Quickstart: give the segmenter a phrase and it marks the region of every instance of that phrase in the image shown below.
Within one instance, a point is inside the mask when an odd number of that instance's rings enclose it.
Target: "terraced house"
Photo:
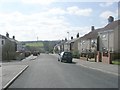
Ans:
[[[2,61],[2,35],[0,35],[0,61]]]
[[[86,34],[82,37],[80,39],[79,46],[79,50],[80,54],[85,54],[85,55],[91,52],[91,53],[95,53],[97,50],[97,41],[98,33],[99,29],[95,29],[93,25],[91,28],[91,31],[87,34]]]
[[[111,63],[112,60],[118,59],[120,58],[119,54],[120,56],[119,52],[120,54],[120,46],[119,48],[120,44],[120,38],[119,40],[120,36],[120,29],[119,31],[120,25],[120,20],[112,21],[114,20],[113,17],[111,17],[107,20],[109,20],[109,24],[105,26],[105,27],[101,29],[102,30],[98,32],[99,38],[99,53],[101,53],[101,57],[100,55],[101,58],[98,58],[98,61],[101,61],[102,59],[102,62]]]
[[[120,20],[118,20],[114,21],[114,19],[111,15],[108,19],[108,24],[104,27],[96,29],[95,28],[94,26],[91,27],[91,31],[83,36],[78,38],[73,39],[73,38],[70,40],[66,42],[64,42],[64,51],[69,51],[73,52],[78,51],[79,55],[80,53],[80,58],[86,60],[91,60],[91,59],[95,61],[100,62],[110,63],[113,61],[111,60],[119,59],[120,47],[119,48],[120,44],[120,29],[119,31],[120,25]]]
[[[97,62],[99,62],[112,63],[110,62],[116,58],[112,58],[116,56],[115,53],[120,51],[120,47],[118,46],[120,41],[119,40],[120,31],[119,28],[120,24],[120,20],[118,20],[114,21],[114,19],[111,15],[108,19],[108,23],[105,27],[96,29],[95,30],[94,26],[92,26],[91,31],[91,33],[90,31],[87,35],[86,33],[83,37],[82,36],[79,44],[80,49],[79,47],[79,50],[81,54],[82,60],[83,58],[84,57],[87,61],[89,58],[91,58],[89,59],[94,58],[95,62],[97,59]],[[115,57],[118,58],[120,57]]]
[[[0,41],[1,41],[1,44],[0,47],[2,51],[1,52],[0,54],[1,54],[3,62],[5,60],[6,61],[12,60],[16,58],[15,54],[16,55],[16,51],[17,51],[17,41],[15,40],[15,36],[13,36],[13,38],[9,38],[9,34],[8,33],[6,33],[6,36],[0,35],[0,37],[1,38]],[[2,53],[2,54],[1,54]]]

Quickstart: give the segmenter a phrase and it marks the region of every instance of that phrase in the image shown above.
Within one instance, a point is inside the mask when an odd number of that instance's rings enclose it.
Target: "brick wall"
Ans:
[[[107,56],[104,56],[103,54],[105,53],[102,53],[102,61],[104,63],[111,64],[112,62],[111,58],[111,54],[109,52]]]

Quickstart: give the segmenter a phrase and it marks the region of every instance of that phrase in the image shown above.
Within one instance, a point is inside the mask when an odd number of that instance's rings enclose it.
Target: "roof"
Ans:
[[[103,29],[104,30],[111,30],[115,28],[119,25],[120,25],[120,20],[115,20],[117,21],[113,21],[113,22],[106,25]]]
[[[9,40],[13,42],[18,43],[18,41],[14,39],[6,37],[6,36],[0,34],[1,37]]]
[[[92,39],[97,38],[98,34],[98,32],[102,29],[97,29],[93,31],[92,31],[87,34],[86,34],[82,37],[80,38],[83,39],[90,39],[91,38]]]
[[[77,38],[70,40],[65,43],[71,43],[76,41],[80,39],[81,38]]]
[[[113,30],[119,25],[120,25],[120,20],[115,20],[117,21],[114,21],[106,25],[105,27],[96,29],[94,31],[90,31],[87,35],[86,33],[83,37],[80,38],[83,39],[96,39],[98,35],[98,32],[104,31]]]
[[[59,43],[55,45],[55,47],[58,46],[62,45],[67,41],[60,41]]]

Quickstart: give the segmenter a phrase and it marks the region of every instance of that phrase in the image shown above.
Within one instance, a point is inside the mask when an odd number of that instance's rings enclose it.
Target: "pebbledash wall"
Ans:
[[[0,61],[2,61],[2,36],[0,34]]]
[[[99,32],[100,40],[99,44],[100,46],[100,50],[99,51],[101,52],[101,56],[97,56],[102,58],[100,59],[102,60],[97,60],[100,61],[107,63],[112,63],[113,60],[117,60],[120,59],[120,46],[119,48],[120,42],[119,36],[120,34],[120,30],[119,29],[120,25],[118,25],[113,29],[101,32]]]
[[[114,51],[120,53],[120,25],[116,28],[115,27],[114,35],[115,33],[114,38]]]

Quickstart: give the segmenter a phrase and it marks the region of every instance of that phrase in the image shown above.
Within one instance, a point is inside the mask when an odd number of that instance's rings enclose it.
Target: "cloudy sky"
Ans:
[[[118,2],[114,0],[113,0],[110,2],[109,0],[102,2],[95,2],[94,0],[89,2],[86,0],[83,2],[82,2],[79,0],[76,1],[70,0],[59,1],[55,0],[0,0],[0,34],[5,35],[7,31],[10,35],[11,38],[14,34],[18,41],[30,41],[37,40],[37,36],[39,40],[61,40],[65,38],[68,38],[68,33],[66,32],[69,32],[69,39],[71,35],[72,36],[75,38],[77,33],[79,33],[81,37],[82,36],[90,31],[91,27],[91,26],[95,26],[95,28],[103,27],[104,26],[108,23],[107,19],[111,14],[117,21],[118,17]]]

